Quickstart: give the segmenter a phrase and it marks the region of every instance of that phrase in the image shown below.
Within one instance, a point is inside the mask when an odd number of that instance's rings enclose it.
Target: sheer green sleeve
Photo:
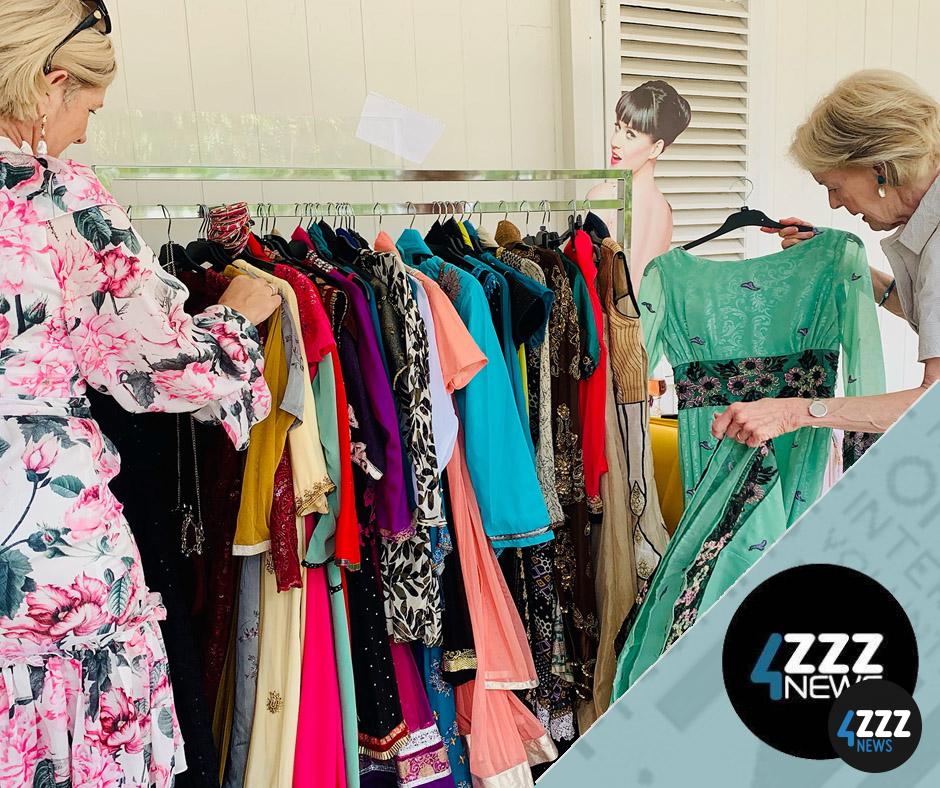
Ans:
[[[645,270],[641,283],[639,295],[641,322],[649,362],[648,373],[651,378],[664,354],[663,330],[666,314],[665,294],[662,279],[661,269],[655,259]]]
[[[873,294],[873,289],[867,257],[861,240],[853,235],[848,235],[841,265],[842,280],[837,289],[842,330],[841,341],[843,352],[843,383],[846,396],[865,396],[885,393],[885,376],[880,331]]]
[[[855,235],[848,235],[841,263],[841,280],[836,289],[841,324],[842,374],[845,396],[867,396],[885,393],[885,374],[881,338],[868,262],[863,243]],[[845,432],[843,444],[843,464],[846,470],[857,461],[879,436],[875,433]]]

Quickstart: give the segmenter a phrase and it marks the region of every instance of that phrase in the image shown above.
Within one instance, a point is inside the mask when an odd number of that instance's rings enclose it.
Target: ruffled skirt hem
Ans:
[[[73,788],[167,788],[187,766],[169,679],[166,653],[157,622],[150,619],[102,640],[92,639],[64,648],[59,644],[38,645],[0,636],[0,785],[69,785]]]

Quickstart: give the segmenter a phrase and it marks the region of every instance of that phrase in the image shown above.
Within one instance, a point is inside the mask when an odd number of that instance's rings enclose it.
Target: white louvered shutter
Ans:
[[[621,90],[631,90],[648,79],[664,79],[689,101],[692,111],[691,125],[661,157],[656,168],[657,183],[674,210],[674,244],[681,244],[709,233],[719,226],[731,211],[740,206],[749,185],[739,179],[746,173],[749,83],[748,78],[748,0],[682,0],[678,2],[640,0],[620,3],[620,72]],[[744,255],[744,230],[740,230],[697,248],[694,253],[716,259],[741,259]]]

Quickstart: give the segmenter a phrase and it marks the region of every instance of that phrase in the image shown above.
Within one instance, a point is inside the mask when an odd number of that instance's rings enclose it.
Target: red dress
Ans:
[[[590,298],[594,321],[597,327],[600,349],[599,363],[590,377],[580,382],[579,399],[582,428],[582,443],[585,486],[590,512],[595,513],[601,512],[600,480],[608,470],[604,447],[606,402],[606,383],[604,370],[607,366],[608,351],[604,338],[604,313],[596,287],[597,270],[594,262],[592,241],[585,231],[579,230],[565,248],[565,254],[576,262],[585,280]]]

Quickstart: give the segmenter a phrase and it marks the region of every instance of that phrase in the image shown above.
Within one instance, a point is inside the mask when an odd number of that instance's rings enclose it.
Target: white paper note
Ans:
[[[441,120],[413,110],[394,100],[371,91],[365,101],[356,135],[360,139],[382,149],[393,153],[418,165],[424,161],[443,133],[445,125]]]

